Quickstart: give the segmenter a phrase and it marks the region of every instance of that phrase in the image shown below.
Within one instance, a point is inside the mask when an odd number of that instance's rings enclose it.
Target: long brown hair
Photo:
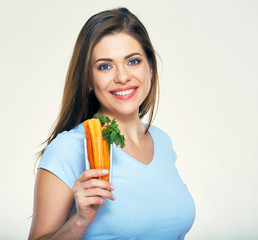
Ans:
[[[155,106],[159,91],[157,67],[155,52],[146,29],[139,19],[126,8],[116,8],[118,9],[104,11],[94,15],[85,23],[78,36],[73,52],[70,64],[68,70],[65,83],[61,108],[55,125],[48,139],[44,142],[48,144],[62,131],[68,131],[87,119],[91,118],[97,112],[100,105],[93,91],[90,91],[92,84],[91,67],[91,58],[94,46],[105,36],[111,34],[123,32],[135,38],[141,45],[149,62],[152,72],[151,87],[148,95],[139,108],[139,117],[142,118],[149,112],[148,125],[146,131],[147,132],[153,119]],[[38,157],[42,157],[45,148],[39,152]]]

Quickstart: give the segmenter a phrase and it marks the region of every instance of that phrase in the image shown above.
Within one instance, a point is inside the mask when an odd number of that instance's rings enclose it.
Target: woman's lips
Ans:
[[[110,91],[111,94],[118,99],[125,100],[129,99],[134,96],[137,90],[137,87],[135,86],[129,86],[129,87],[113,89],[114,90]]]

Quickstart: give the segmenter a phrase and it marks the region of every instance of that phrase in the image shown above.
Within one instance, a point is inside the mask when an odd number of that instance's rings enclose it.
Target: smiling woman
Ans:
[[[138,18],[125,8],[119,8],[98,13],[90,18],[83,27],[78,37],[68,71],[65,85],[61,110],[55,127],[47,141],[47,146],[39,154],[40,159],[35,186],[34,213],[29,239],[139,239],[143,240],[162,239],[182,240],[193,224],[195,213],[193,200],[186,186],[181,179],[175,166],[176,157],[170,137],[160,129],[151,125],[158,92],[158,77],[155,53],[146,30]],[[83,121],[92,118],[95,113],[116,119],[120,129],[125,138],[125,145],[123,149],[113,146],[112,183],[98,179],[108,174],[106,169],[85,169],[84,134]],[[149,120],[147,124],[143,124],[141,120],[148,112]]]

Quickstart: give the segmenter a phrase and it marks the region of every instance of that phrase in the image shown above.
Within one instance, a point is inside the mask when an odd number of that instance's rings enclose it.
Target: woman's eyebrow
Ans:
[[[135,55],[140,55],[141,56],[143,55],[137,52],[133,53],[132,53],[124,57],[126,58],[123,59],[127,59]]]
[[[101,58],[97,59],[94,63],[95,64],[100,61],[113,62],[113,59],[109,58]],[[124,57],[125,60],[135,55],[140,55],[141,56],[143,55],[137,52],[133,53],[132,53]]]
[[[109,58],[101,58],[97,59],[94,63],[95,64],[100,61],[101,61],[113,62],[113,59]]]

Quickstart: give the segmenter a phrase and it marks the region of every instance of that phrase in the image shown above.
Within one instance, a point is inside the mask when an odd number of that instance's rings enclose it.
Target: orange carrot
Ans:
[[[110,153],[109,146],[108,142],[104,139],[103,140],[103,144],[104,160],[104,167],[105,169],[109,169],[110,171]],[[103,177],[103,180],[109,181],[109,175],[110,173],[107,174],[107,175]]]
[[[102,137],[102,130],[101,123],[99,119],[89,119],[83,122],[85,133],[85,134],[87,141],[87,148],[88,158],[90,166],[91,169],[96,168],[106,169],[110,170],[109,161],[110,163],[109,156],[109,149],[107,141]],[[99,178],[103,180],[109,181],[109,174],[103,177]]]
[[[92,142],[90,136],[90,132],[88,124],[86,127],[86,132],[85,130],[86,134],[87,138],[86,137],[87,149],[88,157],[90,168],[93,169],[95,168],[94,164],[93,155]]]

